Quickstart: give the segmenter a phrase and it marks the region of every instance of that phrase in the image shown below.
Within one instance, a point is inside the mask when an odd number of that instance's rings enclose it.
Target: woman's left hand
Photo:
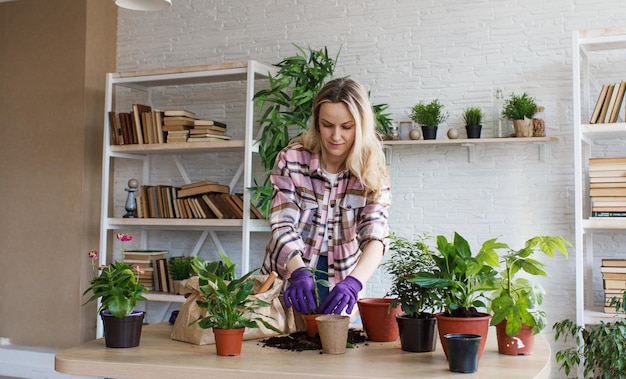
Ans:
[[[336,285],[330,292],[326,298],[318,308],[319,313],[328,314],[332,313],[339,314],[345,309],[349,315],[352,311],[354,306],[357,302],[359,292],[362,288],[362,283],[357,279],[352,276],[348,276],[341,282]]]

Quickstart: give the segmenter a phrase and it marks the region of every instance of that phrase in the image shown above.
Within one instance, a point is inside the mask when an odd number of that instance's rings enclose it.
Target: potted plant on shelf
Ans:
[[[97,267],[98,251],[92,249],[89,253],[91,265],[94,275],[90,282],[90,286],[84,291],[83,296],[91,292],[92,296],[85,303],[100,299],[99,312],[103,321],[105,342],[107,347],[121,348],[138,346],[140,342],[141,332],[145,312],[135,310],[136,302],[140,300],[146,300],[143,295],[148,290],[139,281],[140,270],[138,266],[133,267],[124,262],[125,242],[132,241],[132,234],[118,233],[115,237],[122,242],[122,261],[114,261],[107,266]]]
[[[184,285],[184,281],[188,279],[195,274],[192,266],[193,256],[178,256],[176,257],[172,257],[168,260],[168,264],[169,272],[173,282],[174,286],[174,293],[180,294],[180,290]]]
[[[383,140],[393,140],[392,120],[390,117],[390,113],[385,112],[388,110],[389,106],[388,104],[376,104],[372,106],[375,118],[376,124],[376,128],[379,134]]]
[[[524,247],[518,251],[505,247],[509,251],[501,258],[504,268],[495,284],[490,306],[493,316],[490,323],[496,327],[498,342],[498,349],[501,354],[514,355],[526,355],[532,353],[534,345],[534,335],[540,332],[546,325],[546,313],[538,308],[542,303],[544,291],[541,285],[518,275],[523,272],[529,275],[537,275],[546,276],[545,264],[535,259],[535,254],[541,252],[552,258],[557,251],[567,257],[567,247],[572,245],[562,237],[544,236],[537,236],[527,240]]]
[[[516,137],[533,137],[533,117],[537,111],[537,105],[534,98],[533,98],[524,92],[521,96],[512,93],[509,98],[505,100],[502,112],[502,116],[513,121]]]
[[[469,107],[464,110],[463,117],[468,138],[480,138],[481,134],[483,114],[481,108],[477,107]]]
[[[220,253],[222,261],[215,261],[207,263],[195,255],[192,266],[199,279],[200,296],[197,301],[198,307],[205,310],[205,314],[201,315],[196,321],[201,328],[205,329],[212,328],[215,338],[217,355],[224,356],[233,356],[240,355],[245,328],[258,328],[260,323],[269,329],[278,333],[283,333],[265,320],[263,316],[256,311],[257,307],[268,307],[272,304],[253,297],[255,280],[251,276],[256,270],[251,271],[239,278],[235,278],[235,271],[236,265],[225,255]]]
[[[439,125],[445,121],[448,117],[448,113],[443,110],[443,105],[436,99],[427,104],[421,101],[414,105],[411,111],[410,118],[415,122],[421,125],[422,130],[422,134],[425,140],[429,140],[436,139],[437,130]]]
[[[436,251],[431,252],[435,267],[432,271],[419,272],[409,275],[408,280],[413,283],[428,289],[444,289],[444,311],[436,314],[439,335],[442,346],[447,358],[448,353],[445,341],[445,334],[452,333],[473,334],[482,336],[478,353],[480,358],[485,345],[491,314],[484,312],[480,312],[477,308],[486,308],[488,292],[493,289],[497,274],[496,269],[499,265],[497,250],[507,247],[495,239],[485,241],[476,255],[473,254],[466,239],[455,231],[453,240],[449,241],[445,236],[439,235],[436,239]]]
[[[391,276],[392,286],[385,296],[392,296],[394,300],[390,301],[390,309],[399,305],[404,313],[396,316],[401,342],[402,351],[419,352],[434,351],[436,345],[435,332],[436,320],[433,314],[443,306],[443,290],[439,288],[427,288],[414,283],[408,280],[409,276],[417,272],[432,273],[436,268],[430,249],[426,242],[428,236],[424,234],[412,241],[392,233],[389,237],[391,241],[390,247],[391,257],[381,265]]]

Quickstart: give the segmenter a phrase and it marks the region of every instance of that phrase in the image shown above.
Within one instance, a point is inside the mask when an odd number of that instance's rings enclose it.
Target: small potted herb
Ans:
[[[478,107],[469,107],[464,110],[463,117],[465,124],[467,134],[468,138],[480,138],[482,127],[483,111]]]
[[[448,113],[443,110],[444,108],[437,98],[429,103],[425,103],[421,101],[414,105],[411,111],[410,118],[415,122],[421,125],[423,135],[425,140],[429,140],[436,139],[437,127],[448,118]]]
[[[179,256],[175,257],[171,257],[168,261],[169,272],[173,282],[174,286],[174,293],[180,294],[180,290],[184,285],[184,281],[194,275],[194,271],[192,265],[193,257],[189,256]]]
[[[524,92],[521,96],[512,93],[509,98],[505,100],[503,107],[502,116],[513,121],[516,137],[533,137],[533,123],[532,119],[537,111],[537,105],[534,98],[533,98]]]

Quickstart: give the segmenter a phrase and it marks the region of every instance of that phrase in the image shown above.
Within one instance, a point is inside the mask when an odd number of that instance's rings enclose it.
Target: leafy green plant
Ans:
[[[426,126],[436,126],[444,122],[448,117],[448,113],[443,111],[443,106],[437,98],[429,103],[425,103],[421,101],[414,105],[411,111],[410,118],[415,122],[421,125]]]
[[[508,99],[506,99],[503,106],[502,115],[504,117],[511,120],[520,120],[525,118],[532,118],[535,114],[537,110],[537,105],[534,99],[526,93],[524,93],[520,96],[512,93]]]
[[[269,76],[269,88],[258,91],[254,96],[255,108],[262,112],[259,122],[262,129],[258,144],[259,152],[263,166],[267,172],[261,183],[255,178],[254,182],[252,199],[260,211],[267,217],[269,213],[272,191],[269,175],[279,152],[286,147],[291,139],[306,129],[312,113],[312,106],[315,96],[333,74],[338,60],[339,52],[334,58],[329,55],[326,47],[320,50],[304,49],[294,44],[298,51],[296,55],[285,58],[275,66],[279,68],[277,74]]]
[[[409,281],[408,275],[418,272],[432,272],[435,268],[435,263],[431,255],[430,248],[425,241],[428,239],[428,235],[424,234],[413,240],[401,237],[392,232],[389,237],[391,241],[390,248],[391,256],[381,266],[387,273],[391,275],[392,285],[386,296],[394,297],[389,307],[394,308],[399,304],[407,317],[418,318],[431,317],[432,314],[443,306],[443,291],[439,288],[432,289],[423,287]]]
[[[392,126],[392,120],[390,116],[390,113],[386,113],[389,107],[389,104],[377,104],[373,106],[374,115],[376,120],[377,131],[382,137],[390,135],[392,132],[391,124]]]
[[[505,244],[498,242],[495,238],[484,242],[477,254],[473,255],[467,240],[455,231],[453,241],[448,241],[446,237],[441,235],[437,236],[437,250],[431,254],[436,268],[433,272],[418,272],[408,276],[409,281],[425,288],[434,289],[445,289],[444,294],[445,312],[446,316],[461,317],[472,317],[476,315],[478,307],[486,308],[487,292],[493,289],[497,274],[495,268],[499,267],[497,249],[506,248]]]
[[[117,233],[116,238],[122,242],[122,261],[114,262],[107,266],[97,267],[96,262],[98,258],[98,251],[92,249],[89,253],[91,265],[94,276],[90,282],[90,286],[84,291],[83,296],[92,291],[92,295],[84,304],[101,298],[101,303],[98,311],[108,310],[114,317],[121,318],[133,311],[138,300],[146,300],[143,294],[147,292],[147,288],[140,283],[138,276],[141,272],[138,266],[133,267],[123,262],[124,257],[125,243],[132,240],[132,235],[124,233]],[[98,269],[100,272],[98,276]]]
[[[206,314],[195,320],[202,329],[214,328],[227,329],[236,329],[245,327],[252,328],[258,328],[258,322],[278,333],[282,333],[263,318],[264,316],[256,312],[256,307],[266,307],[272,305],[253,296],[254,290],[254,280],[251,276],[256,270],[251,271],[239,278],[234,278],[236,265],[225,255],[220,253],[222,261],[205,262],[195,255],[192,265],[199,278],[201,296],[197,303],[199,307],[206,310]]]
[[[469,126],[474,125],[481,125],[482,123],[483,115],[482,110],[478,107],[469,107],[464,110],[463,117],[465,124]]]
[[[523,272],[529,275],[547,276],[547,272],[544,270],[545,264],[535,259],[535,254],[541,252],[552,258],[557,251],[567,257],[567,247],[572,245],[562,237],[544,236],[537,236],[527,240],[524,247],[519,250],[513,250],[506,245],[508,253],[501,257],[504,268],[496,282],[490,306],[493,314],[490,325],[496,325],[506,319],[506,335],[513,336],[518,334],[524,324],[532,328],[535,335],[546,327],[546,313],[538,308],[542,303],[545,292],[541,285],[523,277],[517,277],[519,273]]]
[[[555,333],[555,341],[567,342],[568,338],[573,338],[576,346],[557,351],[555,356],[556,362],[560,364],[560,368],[568,376],[572,371],[576,372],[578,367],[583,363],[583,377],[588,378],[600,378],[605,379],[626,378],[626,320],[621,317],[610,322],[600,321],[600,324],[584,327],[569,319],[565,319],[554,324],[553,329]]]
[[[192,276],[194,273],[192,266],[193,257],[189,256],[178,256],[176,257],[171,257],[168,261],[169,272],[172,280],[185,280]]]

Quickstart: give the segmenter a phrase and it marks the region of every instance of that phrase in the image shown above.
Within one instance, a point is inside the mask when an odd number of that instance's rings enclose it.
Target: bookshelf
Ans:
[[[609,79],[614,82],[626,78],[626,72],[615,65],[619,60],[613,61],[614,67],[609,73],[601,72],[593,60],[597,53],[602,59],[608,54],[618,54],[626,52],[626,28],[611,28],[606,29],[574,31],[573,36],[573,97],[575,196],[575,239],[576,261],[576,320],[579,325],[592,324],[613,319],[615,314],[604,313],[601,305],[594,304],[594,278],[601,278],[600,268],[594,260],[594,236],[607,233],[622,234],[626,231],[626,217],[591,217],[591,205],[589,187],[589,158],[618,156],[626,156],[623,152],[610,147],[610,142],[626,141],[626,124],[623,117],[624,107],[622,107],[620,118],[615,123],[589,124],[602,85],[596,76],[601,76],[605,81],[610,74],[615,74]]]
[[[112,252],[112,236],[117,231],[127,230],[140,231],[142,248],[148,247],[147,231],[154,230],[185,231],[200,231],[200,235],[191,254],[196,255],[206,239],[211,238],[217,247],[229,255],[241,254],[241,272],[250,271],[250,243],[251,233],[269,231],[269,225],[266,220],[250,218],[250,194],[247,188],[251,187],[253,178],[252,172],[253,156],[257,151],[254,145],[255,125],[253,97],[256,91],[254,86],[260,81],[267,80],[269,74],[275,72],[275,68],[252,60],[230,63],[112,73],[106,74],[105,109],[103,135],[102,192],[100,230],[100,264],[107,264],[107,254]],[[240,157],[240,161],[232,163],[239,166],[229,184],[231,192],[238,186],[243,189],[243,219],[151,218],[122,218],[123,214],[114,214],[115,172],[114,167],[115,161],[132,160],[141,162],[143,177],[139,178],[141,184],[160,184],[150,182],[151,165],[159,161],[152,158],[160,156],[173,160],[184,183],[191,182],[182,158],[189,154],[213,153],[218,154],[227,152]],[[228,125],[229,130],[243,127],[243,138],[223,141],[112,145],[109,112],[114,111],[119,91],[137,91],[143,95],[143,103],[159,109],[168,105],[154,102],[153,92],[197,85],[223,85],[230,82],[242,82],[245,93],[240,96],[244,105],[236,110],[245,109],[245,121],[243,125]],[[223,250],[219,237],[219,232],[241,232],[241,248],[239,252]],[[184,297],[172,294],[150,293],[146,296],[149,301],[182,302]],[[99,319],[97,336],[102,336],[102,326]],[[196,100],[190,97],[190,103]]]

